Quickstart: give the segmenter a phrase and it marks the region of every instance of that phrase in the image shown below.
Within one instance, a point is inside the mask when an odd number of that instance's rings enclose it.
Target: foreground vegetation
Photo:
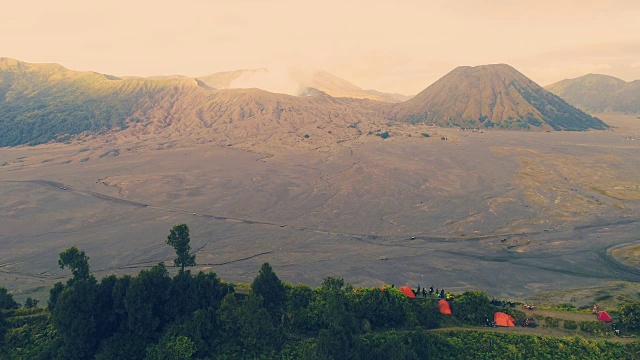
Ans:
[[[526,314],[509,306],[496,306],[484,293],[469,291],[457,296],[451,304],[454,315],[446,318],[439,313],[436,297],[410,299],[396,289],[356,288],[346,285],[342,279],[326,278],[320,287],[313,289],[307,286],[284,284],[267,263],[263,264],[252,284],[246,289],[222,281],[213,273],[192,273],[184,268],[195,264],[195,257],[190,254],[188,227],[179,224],[172,229],[167,242],[176,249],[175,266],[181,269],[173,278],[162,263],[135,276],[109,276],[97,281],[90,272],[89,258],[75,246],[60,254],[59,266],[71,269],[72,277],[64,284],[59,282],[51,289],[47,308],[37,308],[37,302],[30,298],[22,309],[7,291],[0,287],[0,359],[414,359],[588,359],[639,358],[640,342],[625,343],[592,341],[576,336],[562,339],[474,330],[496,311],[506,311],[520,321]],[[620,323],[626,333],[640,330],[640,303],[623,305],[619,312]],[[580,324],[595,333],[602,330],[595,326]]]

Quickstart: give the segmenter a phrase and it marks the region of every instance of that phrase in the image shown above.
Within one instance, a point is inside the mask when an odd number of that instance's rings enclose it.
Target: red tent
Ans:
[[[398,289],[408,297],[411,298],[415,298],[415,295],[410,287],[407,286],[403,286]]]
[[[601,311],[597,313],[598,320],[600,321],[607,322],[611,322],[612,320],[610,316],[605,312],[603,311]]]
[[[495,314],[494,312],[494,321],[497,326],[512,327],[516,326],[515,325],[515,319],[511,316],[505,313],[500,312],[496,312]]]
[[[452,313],[449,303],[449,302],[444,299],[440,299],[442,300],[439,300],[438,306],[441,313],[447,315],[451,315]]]

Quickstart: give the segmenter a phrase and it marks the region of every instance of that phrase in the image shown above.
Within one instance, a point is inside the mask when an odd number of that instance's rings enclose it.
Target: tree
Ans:
[[[8,327],[4,319],[4,314],[1,310],[0,313],[0,350],[1,352],[4,346],[5,333],[7,332],[8,328]]]
[[[274,327],[271,321],[269,314],[262,304],[263,300],[261,296],[256,294],[251,294],[242,302],[233,294],[228,294],[223,300],[218,311],[218,317],[220,325],[220,334],[224,343],[222,352],[229,354],[242,354],[241,358],[259,358],[258,354],[266,354],[270,351],[276,350],[280,346],[282,338],[281,328]],[[273,358],[273,356],[265,358]]]
[[[275,273],[269,263],[264,263],[261,268],[258,275],[254,280],[251,286],[253,294],[262,296],[264,306],[271,316],[274,321],[277,321],[282,315],[285,303],[286,294],[286,290],[282,282]]]
[[[487,295],[479,291],[465,291],[461,296],[457,297],[453,303],[453,312],[457,318],[466,323],[476,325],[483,323],[487,319],[492,318],[495,308],[491,305],[490,300]]]
[[[352,308],[353,304],[346,294],[352,291],[351,285],[347,287],[348,290],[343,289],[344,283],[343,279],[328,277],[323,282],[322,286],[316,290],[317,296],[313,303],[308,306],[317,316],[321,330],[319,331],[317,339],[317,351],[320,358],[329,359],[348,359],[355,358],[357,352],[361,345],[358,336],[358,328],[357,321]]]
[[[154,346],[148,348],[146,360],[187,360],[192,358],[197,349],[194,342],[189,338],[185,336],[179,336]]]
[[[30,297],[28,297],[25,302],[24,308],[30,309],[32,308],[36,308],[39,301]]]
[[[620,309],[620,321],[623,327],[629,330],[634,331],[640,330],[640,303],[634,302],[622,305]]]
[[[191,255],[190,252],[191,248],[189,244],[190,240],[189,233],[189,227],[185,224],[180,224],[175,226],[171,229],[166,243],[170,245],[175,249],[177,257],[174,261],[174,266],[180,266],[183,272],[185,266],[192,266],[196,265],[195,260],[195,255]]]
[[[14,300],[12,294],[9,294],[6,288],[2,287],[0,287],[0,310],[8,310],[12,309],[19,308],[19,304]]]
[[[168,319],[167,308],[171,283],[171,279],[163,263],[160,263],[148,270],[142,270],[137,277],[132,278],[124,299],[124,304],[127,314],[127,324],[130,336],[147,343],[157,341],[166,323],[173,319]]]
[[[63,291],[64,289],[64,285],[60,282],[58,282],[54,284],[53,288],[51,288],[49,294],[50,294],[49,299],[47,304],[50,311],[53,311],[60,295]]]
[[[405,295],[399,291],[394,289],[389,289],[381,290],[376,287],[371,289],[359,289],[351,295],[354,311],[357,317],[362,319],[366,319],[376,328],[386,328],[399,326],[405,323],[407,319],[411,304]]]
[[[57,261],[61,269],[67,268],[71,269],[74,280],[87,279],[91,276],[88,262],[89,258],[85,255],[84,251],[80,251],[76,246],[74,246],[60,253],[60,259]]]
[[[96,324],[94,316],[94,308],[97,292],[97,285],[95,279],[91,279],[74,281],[71,285],[66,286],[63,291],[59,294],[54,308],[51,314],[52,321],[56,329],[63,339],[64,345],[64,351],[68,356],[69,359],[85,359],[93,357],[93,354],[97,345],[96,330]]]

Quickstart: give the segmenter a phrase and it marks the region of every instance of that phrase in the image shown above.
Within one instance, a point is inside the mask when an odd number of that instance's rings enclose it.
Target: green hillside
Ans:
[[[0,146],[13,146],[23,144],[35,145],[53,140],[62,141],[71,136],[86,132],[100,132],[126,128],[131,121],[142,121],[133,115],[144,110],[158,106],[170,96],[198,86],[194,79],[164,81],[139,79],[122,79],[92,72],[76,72],[55,64],[29,64],[2,57],[0,61]]]

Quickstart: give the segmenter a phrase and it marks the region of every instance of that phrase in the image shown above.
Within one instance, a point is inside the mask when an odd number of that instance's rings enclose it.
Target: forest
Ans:
[[[468,291],[458,295],[450,302],[454,316],[444,316],[439,311],[436,296],[410,298],[395,288],[354,288],[339,278],[327,277],[318,288],[281,282],[269,263],[264,263],[251,284],[234,284],[225,282],[212,272],[193,273],[187,268],[198,263],[189,246],[189,229],[184,223],[171,228],[167,241],[176,251],[175,267],[179,269],[175,276],[171,276],[167,265],[160,263],[133,276],[108,276],[98,280],[91,273],[88,256],[75,246],[60,253],[58,264],[72,273],[69,280],[54,284],[45,307],[39,307],[36,300],[29,298],[22,307],[5,288],[0,289],[0,359],[497,359],[636,359],[640,350],[639,341],[616,342],[588,340],[579,336],[560,338],[478,330],[495,311],[504,311],[520,321],[525,314],[504,303],[493,301],[481,291]],[[624,333],[635,336],[640,328],[640,303],[629,303],[621,306],[617,315]]]

